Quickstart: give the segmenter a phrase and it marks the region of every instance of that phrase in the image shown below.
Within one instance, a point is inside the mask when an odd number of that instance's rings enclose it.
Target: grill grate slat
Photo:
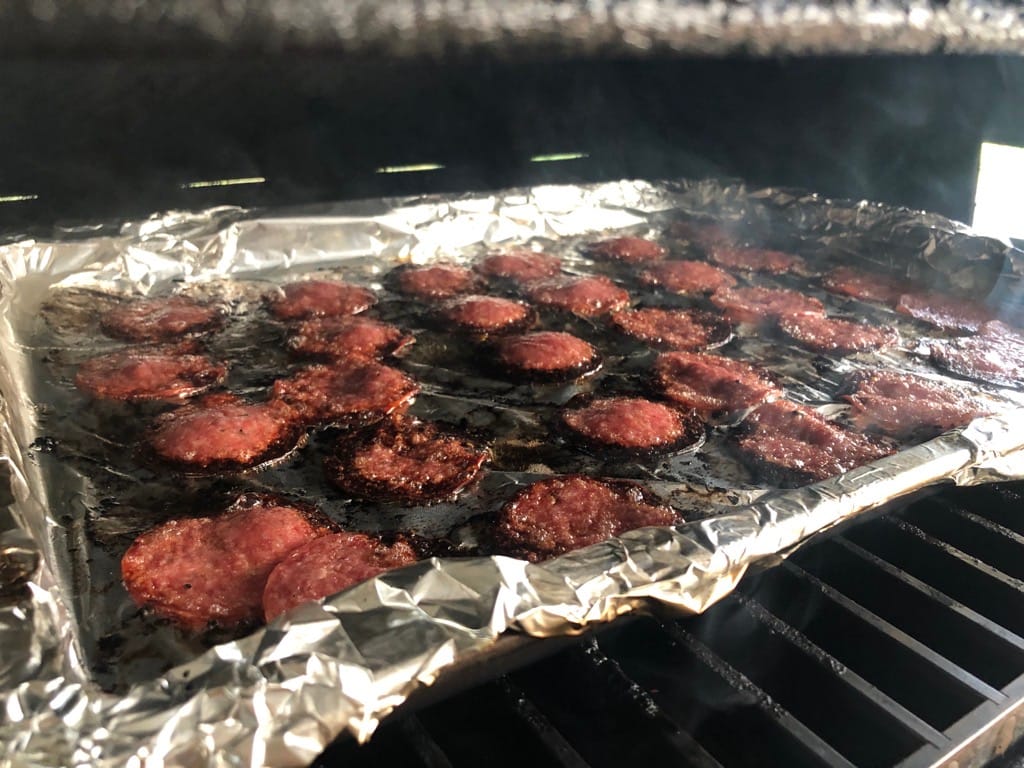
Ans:
[[[421,759],[425,768],[453,768],[452,764],[441,748],[432,737],[416,715],[410,715],[401,719],[397,724],[399,731]]]
[[[750,598],[741,595],[736,599],[758,619],[803,652],[808,657],[835,674],[843,683],[856,691],[864,698],[918,737],[921,741],[940,746],[948,744],[949,738],[847,667],[826,651],[818,646],[788,624],[772,614],[769,610]]]
[[[590,768],[589,764],[558,731],[533,703],[521,688],[514,683],[506,676],[497,683],[509,699],[520,718],[534,731],[560,765],[566,768]]]

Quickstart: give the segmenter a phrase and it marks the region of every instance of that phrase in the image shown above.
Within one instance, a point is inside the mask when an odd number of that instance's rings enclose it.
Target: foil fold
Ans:
[[[18,400],[17,365],[0,374],[7,410],[0,439],[15,482],[10,531],[0,536],[0,557],[21,565],[0,603],[0,638],[6,653],[0,668],[0,765],[54,765],[307,765],[344,729],[362,741],[418,688],[432,684],[447,670],[493,646],[506,630],[542,638],[570,634],[656,604],[681,613],[699,613],[729,593],[751,565],[768,556],[784,556],[808,537],[914,491],[947,480],[963,485],[1024,478],[1024,408],[1015,408],[824,482],[791,491],[773,491],[734,511],[673,527],[645,528],[538,565],[499,557],[425,561],[368,581],[318,604],[306,605],[241,639],[214,647],[198,658],[118,695],[102,692],[80,662],[51,527],[57,525],[32,472],[30,414]],[[46,274],[57,284],[146,293],[173,281],[239,280],[296,265],[325,264],[368,253],[416,261],[457,254],[462,247],[589,231],[597,215],[603,228],[639,224],[648,212],[673,209],[772,224],[774,214],[786,210],[804,237],[830,252],[844,252],[844,227],[882,237],[898,228],[921,235],[911,267],[938,278],[969,242],[968,257],[952,274],[955,287],[991,291],[1005,260],[1016,271],[1022,263],[1008,245],[971,236],[962,226],[923,214],[864,204],[839,203],[785,190],[752,191],[722,182],[621,182],[587,187],[548,187],[477,197],[372,202],[306,217],[251,219],[237,208],[167,215],[123,227],[119,236],[63,243],[22,243],[0,250],[3,261],[5,340],[12,340],[10,288],[32,274]]]

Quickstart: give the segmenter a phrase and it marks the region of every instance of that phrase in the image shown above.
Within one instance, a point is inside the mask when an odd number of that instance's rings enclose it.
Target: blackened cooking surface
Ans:
[[[572,384],[522,385],[500,380],[480,360],[478,340],[444,334],[430,318],[431,309],[387,290],[382,276],[394,264],[367,257],[348,260],[335,270],[315,274],[373,288],[381,301],[366,314],[414,333],[417,341],[392,363],[423,385],[411,414],[445,423],[489,445],[493,457],[482,477],[453,503],[411,508],[350,501],[324,481],[321,463],[339,433],[321,429],[288,461],[258,473],[231,477],[187,477],[170,472],[147,453],[142,436],[155,416],[172,406],[89,401],[72,384],[76,367],[87,358],[123,346],[101,335],[98,314],[120,299],[77,288],[54,293],[30,341],[36,364],[25,386],[38,411],[41,432],[35,451],[50,489],[62,496],[49,499],[51,509],[63,509],[83,647],[98,683],[115,690],[152,676],[231,636],[221,633],[190,636],[137,610],[120,584],[119,559],[138,534],[169,518],[217,512],[243,491],[275,492],[315,504],[345,529],[369,532],[405,531],[423,538],[438,555],[489,554],[487,520],[523,485],[552,474],[581,473],[638,480],[692,521],[753,498],[764,489],[731,452],[727,424],[712,427],[702,448],[655,461],[602,461],[551,438],[551,426],[560,408],[578,394],[651,396],[648,371],[657,352],[612,330],[601,317],[585,319],[542,308],[537,329],[569,331],[591,342],[604,356],[604,366],[594,375]],[[761,364],[776,374],[789,399],[840,411],[834,397],[851,370],[881,365],[938,375],[916,351],[918,340],[949,335],[889,309],[823,292],[816,277],[838,263],[863,263],[868,270],[879,255],[878,242],[847,237],[854,222],[837,222],[832,247],[807,249],[789,221],[759,220],[743,234],[764,246],[793,250],[809,262],[811,277],[738,274],[739,283],[801,290],[823,301],[831,316],[865,320],[898,329],[903,343],[894,349],[839,358],[818,355],[744,325],[720,354]],[[303,277],[303,272],[274,270],[253,281],[220,281],[179,287],[184,294],[221,303],[228,314],[225,329],[206,338],[207,354],[230,365],[226,389],[259,400],[274,380],[303,365],[287,355],[287,327],[267,313],[261,297],[276,285]],[[705,298],[663,294],[643,286],[628,266],[593,262],[580,254],[594,235],[533,243],[561,259],[570,274],[606,274],[629,291],[634,305],[716,310]],[[665,242],[674,258],[704,258],[701,249],[666,234],[676,214],[655,214],[632,233]],[[942,265],[910,275],[930,288]],[[921,232],[907,232],[906,253],[919,252]],[[466,261],[481,259],[489,249],[482,245],[462,253]],[[884,257],[899,263],[901,244],[889,242]],[[982,293],[988,289],[973,282],[966,286]],[[1009,402],[992,389],[996,404]]]

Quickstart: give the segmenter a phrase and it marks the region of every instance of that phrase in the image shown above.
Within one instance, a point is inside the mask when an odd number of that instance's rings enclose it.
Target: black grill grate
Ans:
[[[1024,728],[1017,717],[1024,698],[1024,512],[1018,485],[966,490],[951,490],[847,529],[801,550],[780,566],[746,578],[737,592],[699,617],[676,620],[645,619],[606,630],[548,658],[411,714],[400,714],[385,724],[367,747],[341,740],[317,760],[317,767],[376,765],[454,766],[479,765],[596,767],[662,763],[699,768],[758,766],[979,766],[1007,748]]]

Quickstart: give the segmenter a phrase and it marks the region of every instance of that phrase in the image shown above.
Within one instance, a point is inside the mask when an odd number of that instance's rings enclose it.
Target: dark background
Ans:
[[[0,196],[38,194],[37,200],[0,204],[0,236],[104,219],[121,219],[173,207],[200,208],[223,203],[258,206],[603,179],[724,176],[744,178],[757,185],[792,185],[842,197],[866,198],[933,210],[969,222],[981,141],[1024,144],[1024,61],[1015,57],[888,56],[781,59],[509,60],[477,53],[424,60],[370,60],[319,54],[260,57],[146,58],[38,58],[0,61]],[[190,181],[265,176],[266,184],[183,190]],[[374,172],[381,167],[424,162],[444,164],[444,170],[387,175]],[[584,151],[587,159],[531,164],[531,155]]]

